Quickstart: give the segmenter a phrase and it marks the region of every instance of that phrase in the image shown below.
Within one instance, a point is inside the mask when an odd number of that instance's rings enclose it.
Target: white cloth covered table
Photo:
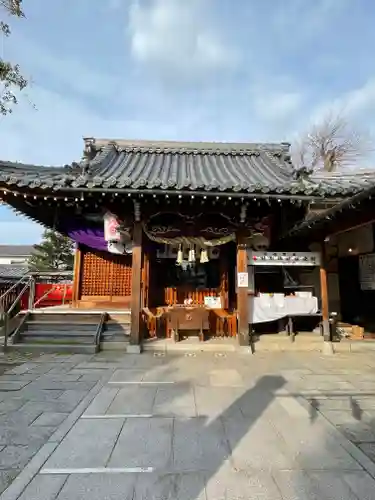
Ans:
[[[287,316],[316,314],[318,311],[318,302],[317,297],[284,297],[284,300],[281,296],[272,297],[274,296],[251,297],[247,300],[251,301],[250,306],[250,314],[249,323],[254,324],[275,321]]]

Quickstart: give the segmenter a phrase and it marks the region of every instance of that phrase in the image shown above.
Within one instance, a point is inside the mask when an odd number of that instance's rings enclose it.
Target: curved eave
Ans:
[[[333,233],[342,231],[361,223],[370,223],[375,219],[374,212],[375,198],[375,186],[373,182],[369,188],[356,194],[327,210],[297,225],[285,234],[283,239],[290,238],[299,238],[309,234],[311,236],[319,234],[321,238],[328,236]]]

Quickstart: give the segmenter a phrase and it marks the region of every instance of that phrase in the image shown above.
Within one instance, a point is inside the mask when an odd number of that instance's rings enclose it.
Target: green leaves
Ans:
[[[34,245],[34,250],[29,260],[29,268],[33,271],[51,271],[72,270],[74,261],[73,248],[74,248],[72,240],[52,230],[46,230],[43,234],[43,239],[41,243],[37,245]]]
[[[6,115],[12,112],[14,105],[18,103],[17,95],[16,94],[24,89],[28,83],[26,79],[21,74],[19,65],[11,63],[0,57],[0,113]],[[21,18],[25,17],[21,7],[22,0],[0,0],[0,12],[6,15]],[[0,31],[8,38],[11,33],[10,25],[4,21],[0,21]]]

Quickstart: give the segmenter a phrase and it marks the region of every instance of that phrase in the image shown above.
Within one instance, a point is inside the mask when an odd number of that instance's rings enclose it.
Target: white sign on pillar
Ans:
[[[248,278],[248,273],[246,272],[238,272],[237,275],[237,284],[238,288],[248,288],[249,281]]]

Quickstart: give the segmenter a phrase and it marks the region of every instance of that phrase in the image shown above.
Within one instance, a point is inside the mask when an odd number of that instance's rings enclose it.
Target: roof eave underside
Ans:
[[[324,235],[328,236],[332,232],[332,228],[339,222],[344,220],[351,211],[355,209],[357,213],[363,210],[363,204],[371,199],[375,194],[375,184],[372,184],[370,187],[348,198],[329,209],[318,214],[314,217],[299,224],[290,230],[285,236],[285,238],[291,237],[294,238],[301,236],[309,231],[317,231],[324,226]]]

